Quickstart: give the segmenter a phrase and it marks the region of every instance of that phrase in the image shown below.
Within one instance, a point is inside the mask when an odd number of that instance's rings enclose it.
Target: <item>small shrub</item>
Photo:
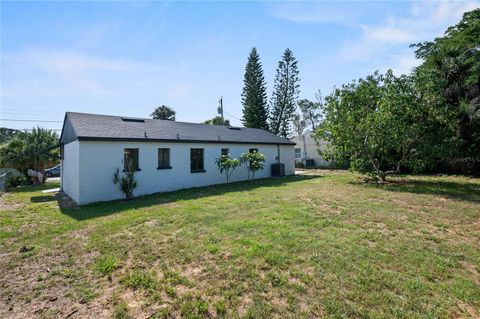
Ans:
[[[108,276],[110,279],[112,274],[118,267],[118,259],[112,256],[105,256],[97,259],[95,263],[95,268],[96,272],[103,276]]]
[[[18,186],[26,184],[27,180],[25,176],[19,175],[15,175],[9,174],[8,178],[6,180],[6,186],[7,188],[11,188],[18,187]]]
[[[298,168],[303,168],[301,169],[305,168],[305,165],[303,161],[295,161],[295,167]]]
[[[248,180],[253,180],[257,171],[265,169],[264,168],[264,164],[266,159],[264,155],[263,154],[256,151],[251,152],[247,153],[242,153],[240,160],[241,164],[245,164],[247,168],[248,176]]]
[[[215,161],[216,164],[221,174],[225,173],[226,178],[226,182],[228,183],[231,176],[236,168],[241,165],[241,161],[238,159],[233,159],[230,154],[226,155],[222,155],[218,158]]]
[[[134,198],[133,192],[137,185],[138,184],[135,178],[135,168],[132,161],[128,161],[125,158],[126,162],[126,166],[128,169],[122,177],[118,168],[116,170],[113,177],[113,183],[118,186],[118,187],[125,195],[127,200],[130,200]]]

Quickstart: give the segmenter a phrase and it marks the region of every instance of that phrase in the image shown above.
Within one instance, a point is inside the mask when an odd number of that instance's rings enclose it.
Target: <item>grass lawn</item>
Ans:
[[[185,190],[142,197],[130,202],[121,201],[95,204],[79,208],[59,208],[55,197],[40,191],[59,184],[19,188],[3,197],[0,218],[0,318],[90,318],[203,318],[207,317],[244,318],[479,318],[480,311],[480,179],[453,176],[445,177],[421,176],[405,177],[405,183],[384,185],[364,184],[358,176],[342,171],[317,171],[316,175],[296,176]]]

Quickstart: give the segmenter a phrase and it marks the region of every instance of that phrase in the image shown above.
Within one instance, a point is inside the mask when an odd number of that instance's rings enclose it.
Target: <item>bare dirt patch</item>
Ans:
[[[25,206],[24,205],[24,204],[16,202],[11,201],[12,197],[12,194],[6,193],[0,197],[0,211],[4,212],[5,211],[11,211],[19,209]]]
[[[457,303],[458,308],[461,310],[461,313],[459,313],[455,314],[455,318],[465,318],[466,313],[470,318],[480,318],[480,312],[471,305],[461,301]]]

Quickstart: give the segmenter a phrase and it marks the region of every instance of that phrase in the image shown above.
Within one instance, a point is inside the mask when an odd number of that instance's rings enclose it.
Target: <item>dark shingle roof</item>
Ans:
[[[145,119],[103,115],[68,112],[66,114],[61,141],[65,144],[75,139],[84,140],[119,140],[152,141],[193,142],[240,143],[263,144],[296,144],[287,139],[280,137],[261,129],[231,127],[223,126],[181,122],[164,120]]]

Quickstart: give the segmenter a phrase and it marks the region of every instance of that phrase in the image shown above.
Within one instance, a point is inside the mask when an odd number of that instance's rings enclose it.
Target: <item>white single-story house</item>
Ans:
[[[324,150],[328,143],[323,140],[316,141],[313,137],[314,133],[311,131],[305,130],[302,134],[294,137],[290,140],[296,144],[294,150],[296,163],[303,163],[303,165],[311,167],[322,167],[326,168],[334,166],[334,163],[326,160],[320,155],[319,150]]]
[[[105,201],[124,198],[123,194],[113,182],[113,176],[117,168],[122,172],[127,157],[133,161],[136,168],[135,176],[139,186],[133,191],[135,196],[186,188],[225,183],[225,176],[220,173],[214,161],[226,152],[237,159],[242,153],[256,150],[266,156],[265,169],[257,172],[255,178],[264,178],[272,176],[272,164],[283,163],[286,175],[294,175],[294,142],[260,129],[190,123],[162,120],[135,118],[67,112],[64,121],[60,140],[61,154],[61,185],[63,192],[80,205],[101,201]],[[230,181],[239,181],[248,179],[246,166],[240,166],[234,172]]]

